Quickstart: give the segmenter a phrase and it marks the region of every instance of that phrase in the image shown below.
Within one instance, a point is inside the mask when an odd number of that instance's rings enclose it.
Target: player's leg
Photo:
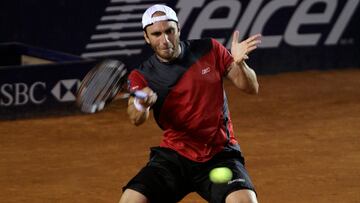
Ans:
[[[255,194],[255,189],[248,173],[244,165],[244,163],[243,159],[235,158],[231,159],[227,159],[223,164],[231,169],[233,173],[233,179],[226,184],[225,194],[225,198],[221,201],[223,202],[228,203],[257,203],[256,192]]]
[[[152,148],[152,151],[149,163],[132,179],[129,182],[124,188],[124,192],[119,203],[134,202],[159,202],[174,203],[179,201],[187,194],[192,191],[191,188],[191,184],[187,181],[188,177],[184,174],[184,170],[181,162],[178,158],[176,153],[167,149]]]
[[[130,189],[126,189],[122,195],[120,200],[119,203],[149,203],[148,199],[144,195],[137,191]]]
[[[239,190],[232,192],[226,197],[225,202],[226,203],[256,203],[258,202],[256,196],[255,192],[251,190],[243,189],[241,190]]]
[[[256,200],[255,189],[248,173],[244,166],[244,161],[240,154],[220,154],[204,164],[204,168],[202,168],[202,172],[197,179],[202,181],[196,183],[196,191],[204,198],[208,200],[209,202],[214,203],[234,202],[238,203],[243,202],[258,202],[249,200]],[[227,167],[231,170],[233,174],[233,178],[228,182],[224,184],[213,184],[208,177],[210,170],[217,167]]]

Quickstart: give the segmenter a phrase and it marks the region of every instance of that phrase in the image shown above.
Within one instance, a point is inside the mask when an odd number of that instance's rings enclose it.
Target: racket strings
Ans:
[[[120,82],[121,77],[120,75],[123,69],[120,67],[112,67],[114,66],[109,64],[108,66],[103,69],[107,70],[108,75],[108,78],[103,88],[101,89],[99,94],[97,98],[96,99],[95,103],[98,107],[98,110],[102,110],[104,108],[105,104],[105,103],[109,98],[111,95],[112,91],[115,87],[116,90],[116,83],[117,85],[119,80]]]
[[[126,75],[126,69],[124,64],[117,61],[111,61],[106,61],[98,65],[95,70],[90,72],[90,76],[85,78],[83,81],[85,82],[81,91],[80,98],[81,110],[85,112],[94,113],[95,111],[99,111],[103,109],[107,100],[111,99],[112,96],[116,95],[117,92],[121,83],[121,79]]]
[[[108,91],[106,93],[105,98],[104,96],[105,101],[110,102],[115,97],[122,87],[120,86],[123,84],[124,80],[124,76],[126,75],[127,71],[124,67],[126,66],[124,64],[120,64],[120,66],[116,69],[114,74],[115,78],[113,81],[111,79],[110,81],[112,81],[110,86]]]
[[[98,66],[94,72],[94,75],[90,79],[88,82],[88,87],[84,93],[83,109],[88,112],[94,112],[96,111],[96,107],[94,103],[95,100],[97,95],[99,94],[99,84],[101,84],[100,82],[104,79],[103,77],[103,73],[105,70],[100,67],[102,66]]]
[[[87,93],[88,97],[84,98],[87,99],[84,101],[85,107],[86,108],[92,113],[98,110],[99,106],[102,105],[99,101],[99,96],[106,86],[108,78],[111,73],[110,69],[109,68],[109,62],[106,62],[100,65],[95,73],[95,77],[91,81],[89,85],[90,86],[91,85]]]

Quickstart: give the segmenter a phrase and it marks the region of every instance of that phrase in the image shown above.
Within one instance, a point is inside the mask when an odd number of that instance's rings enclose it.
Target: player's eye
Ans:
[[[152,36],[157,37],[161,36],[161,32],[155,32],[151,33]]]
[[[174,28],[169,28],[171,29],[168,29],[164,32],[167,34],[174,34],[175,31]]]

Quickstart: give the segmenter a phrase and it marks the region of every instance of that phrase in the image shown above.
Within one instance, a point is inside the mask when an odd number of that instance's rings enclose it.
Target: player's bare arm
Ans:
[[[248,66],[245,61],[250,53],[257,48],[257,45],[261,43],[261,35],[259,34],[254,35],[245,40],[241,42],[238,42],[239,36],[239,32],[235,31],[232,38],[231,53],[233,57],[234,61],[230,66],[227,76],[234,84],[237,87],[246,92],[250,94],[257,94],[258,92],[259,86],[256,75],[255,71]]]
[[[132,123],[137,126],[142,124],[143,123],[148,119],[149,115],[149,110],[152,105],[156,102],[157,98],[157,97],[156,93],[152,91],[149,87],[146,87],[141,90],[142,91],[147,94],[147,97],[143,99],[132,97],[129,98],[127,111],[129,116]]]

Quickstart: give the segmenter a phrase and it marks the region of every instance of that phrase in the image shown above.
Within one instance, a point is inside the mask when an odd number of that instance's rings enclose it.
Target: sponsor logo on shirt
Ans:
[[[201,75],[204,75],[210,72],[211,71],[210,67],[205,67],[207,68],[202,69],[201,73],[203,74]]]

